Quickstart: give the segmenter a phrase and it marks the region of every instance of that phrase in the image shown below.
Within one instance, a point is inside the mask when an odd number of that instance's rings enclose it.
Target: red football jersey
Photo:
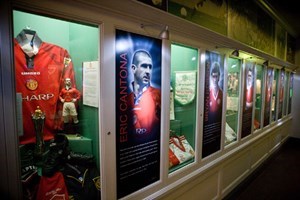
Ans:
[[[138,101],[138,103],[134,104],[133,99],[134,99],[133,95],[135,95],[132,93],[130,94],[131,102],[133,110],[132,109],[134,122],[134,127],[139,130],[142,129],[145,131],[144,134],[147,134],[151,132],[155,125],[156,126],[160,121],[159,115],[161,114],[156,112],[160,112],[161,102],[161,95],[160,90],[154,88],[150,86],[142,95]]]
[[[72,102],[73,100],[74,99],[79,100],[81,95],[79,91],[75,88],[71,88],[68,90],[65,88],[63,88],[60,93],[60,97],[62,100],[63,98],[65,102]]]
[[[222,102],[223,94],[221,90],[219,88],[217,95],[215,96],[212,89],[210,91],[210,108],[209,112],[217,112],[221,110],[222,110]]]
[[[57,171],[59,172],[55,172],[52,177],[41,176],[41,178],[38,186],[37,195],[36,199],[41,200],[68,200],[69,198],[69,196],[66,184],[65,183],[64,177],[62,173],[62,172]]]
[[[70,78],[72,82],[72,87],[76,88],[73,66],[69,53],[63,48],[56,45],[43,42],[41,42],[37,53],[33,58],[33,67],[28,67],[27,62],[26,55],[19,44],[17,39],[15,39],[14,43],[16,87],[16,92],[22,94],[22,107],[23,129],[23,134],[20,138],[20,143],[22,144],[35,143],[35,130],[31,115],[38,106],[45,114],[45,121],[43,131],[45,141],[53,138],[53,135],[57,130],[62,128],[61,110],[62,104],[59,100],[59,94],[64,86],[64,78]]]
[[[246,102],[248,103],[252,103],[253,101],[253,91],[254,91],[252,86],[246,89]]]

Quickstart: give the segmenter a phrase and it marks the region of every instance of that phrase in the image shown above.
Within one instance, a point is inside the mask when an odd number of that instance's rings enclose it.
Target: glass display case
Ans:
[[[99,93],[99,30],[97,26],[88,25],[51,18],[14,10],[13,15],[14,54],[17,106],[17,123],[21,164],[21,178],[24,199],[38,199],[51,198],[57,195],[71,198],[77,195],[92,199],[100,198],[99,128],[98,111]],[[82,187],[82,182],[89,183],[83,186],[89,188],[91,192],[76,191],[76,187]],[[56,193],[48,193],[54,189]],[[88,176],[82,176],[88,172]]]
[[[198,58],[198,49],[193,48],[176,44],[171,44],[171,70],[170,107],[170,130],[169,153],[169,173],[194,161],[195,138],[196,126],[197,100],[197,83],[199,59]]]
[[[264,69],[262,65],[258,65],[258,63],[255,67],[256,71],[256,79],[255,84],[256,82],[255,93],[255,110],[254,119],[253,123],[254,131],[260,129],[261,129],[261,125],[262,121],[261,122],[262,116],[262,107],[263,103],[262,99],[263,91],[264,76]]]
[[[238,130],[239,124],[240,100],[239,102],[240,96],[240,84],[241,66],[242,62],[241,59],[229,57],[227,63],[228,68],[227,66],[228,73],[227,77],[228,85],[227,83],[226,110],[226,116],[225,137],[225,145],[231,144],[232,142],[237,141]]]

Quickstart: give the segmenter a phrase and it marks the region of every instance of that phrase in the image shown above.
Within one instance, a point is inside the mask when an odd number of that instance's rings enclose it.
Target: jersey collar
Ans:
[[[41,45],[42,41],[38,36],[36,32],[32,30],[23,29],[17,36],[16,39],[24,52],[25,53],[30,57],[31,57],[37,54]],[[28,37],[31,36],[32,36],[32,38]]]

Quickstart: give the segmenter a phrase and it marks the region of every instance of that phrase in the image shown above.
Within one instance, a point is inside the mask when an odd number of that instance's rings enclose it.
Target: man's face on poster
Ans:
[[[271,89],[272,85],[272,78],[271,80],[272,76],[270,72],[268,76],[268,82],[267,80],[268,84],[268,89]]]
[[[248,87],[252,86],[252,82],[253,78],[252,80],[253,76],[252,72],[253,71],[249,70],[247,76],[247,85]]]
[[[219,78],[220,76],[218,72],[212,72],[211,76],[212,84],[212,85],[214,89],[218,89],[219,88],[218,81],[219,83]]]
[[[150,84],[151,77],[152,73],[152,66],[153,68],[152,60],[148,55],[144,54],[139,54],[138,57],[138,62],[136,66],[134,67],[135,81],[141,86],[145,86]]]

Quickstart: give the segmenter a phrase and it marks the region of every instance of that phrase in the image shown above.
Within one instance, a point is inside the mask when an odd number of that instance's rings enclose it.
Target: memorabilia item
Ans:
[[[235,131],[234,131],[230,126],[226,121],[225,134],[225,145],[229,144],[237,139],[237,135]]]
[[[179,136],[173,135],[170,137],[169,144],[169,168],[178,165],[194,158],[195,154],[194,150],[187,140],[186,139],[184,135]]]
[[[59,101],[59,93],[64,86],[64,78],[70,78],[72,82],[72,87],[76,86],[75,84],[73,64],[67,50],[59,46],[42,41],[34,30],[28,29],[23,29],[17,36],[14,41],[14,45],[16,84],[16,92],[22,95],[22,100],[23,134],[20,138],[20,144],[27,144],[35,142],[35,137],[34,126],[31,117],[26,113],[31,113],[39,105],[45,113],[46,119],[45,117],[43,136],[45,141],[52,139],[55,133],[63,128],[63,123],[61,115],[62,105]]]
[[[174,100],[174,94],[173,89],[174,88],[170,87],[170,120],[175,120],[175,115]]]
[[[36,164],[36,160],[34,157],[34,151],[33,151],[31,146],[25,145],[20,149],[21,170],[21,178],[23,195],[24,199],[36,199],[35,196],[36,196],[37,188],[39,183],[40,177],[38,174],[38,168]]]
[[[60,100],[63,104],[63,108],[62,113],[64,124],[64,130],[66,134],[77,134],[77,131],[75,127],[71,125],[70,127],[70,124],[78,124],[79,122],[77,115],[78,115],[76,108],[77,106],[77,102],[80,98],[81,97],[81,93],[74,87],[72,87],[72,83],[70,78],[66,78],[64,82],[65,82],[65,88],[62,89],[59,95]]]
[[[55,172],[51,177],[43,176],[41,178],[38,188],[37,194],[37,198],[36,199],[50,200],[55,199],[69,199],[69,197],[67,187],[65,183],[64,177],[62,173],[63,172]]]
[[[64,169],[62,172],[64,176],[64,180],[68,191],[68,193],[70,200],[72,199],[77,200],[84,200],[84,199],[88,200],[101,199],[101,189],[100,174],[94,162],[87,164],[85,162],[81,163],[71,164],[70,165],[69,160],[64,167]]]
[[[185,105],[190,103],[194,100],[196,93],[196,72],[194,71],[178,71],[176,72],[175,73],[175,100],[179,102],[180,104]]]
[[[83,62],[83,67],[82,72],[83,74],[82,79],[83,85],[83,92],[82,96],[84,97],[83,100],[83,105],[91,106],[94,107],[98,108],[98,104],[99,84],[99,65],[100,67],[99,61],[90,61],[86,62]]]
[[[55,173],[60,170],[64,168],[64,165],[70,153],[69,142],[67,138],[64,134],[56,134],[54,139],[51,140],[49,145],[49,149],[47,152],[45,160],[42,167],[42,175],[46,177],[51,177]]]
[[[35,150],[35,154],[36,156],[40,156],[44,153],[45,147],[45,145],[43,136],[43,132],[45,119],[45,113],[41,110],[39,106],[37,106],[37,107],[33,114],[32,115],[32,119],[34,126],[34,130],[36,137]]]

